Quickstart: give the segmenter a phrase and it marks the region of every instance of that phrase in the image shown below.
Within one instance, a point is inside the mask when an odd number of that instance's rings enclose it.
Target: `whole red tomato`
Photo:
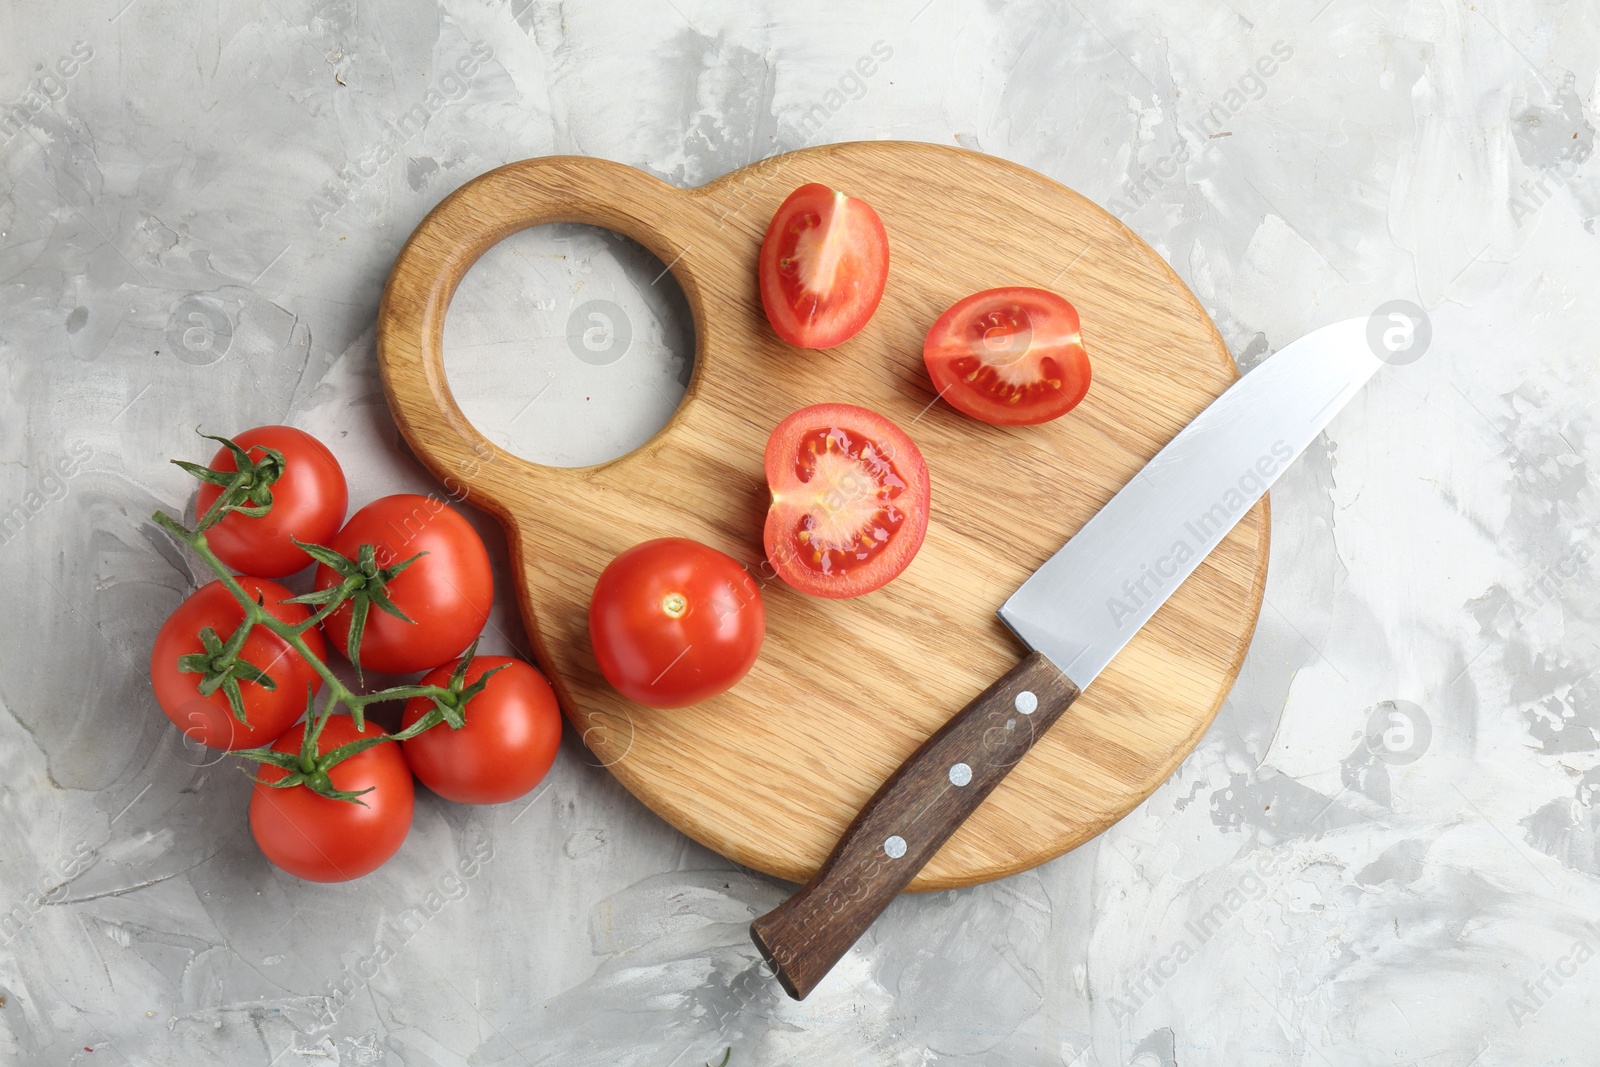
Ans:
[[[374,544],[377,564],[386,568],[421,553],[427,553],[389,582],[386,592],[391,601],[413,621],[408,622],[373,607],[368,614],[360,651],[361,667],[386,673],[402,674],[431,669],[458,657],[481,632],[487,622],[493,599],[493,579],[488,554],[479,535],[461,514],[434,497],[404,494],[380,498],[357,511],[327,545],[353,561],[363,544]],[[352,610],[347,602],[322,623],[330,640],[340,651],[346,649]],[[319,563],[314,584],[320,591],[342,581],[336,571]]]
[[[889,263],[888,239],[882,221],[869,204],[815,182],[797,188],[780,206],[765,233],[759,256],[759,288],[764,310],[776,334],[785,341],[805,348],[826,349],[842,343],[861,330],[876,310],[885,289]]]
[[[442,722],[400,743],[415,776],[438,795],[454,802],[480,804],[502,803],[525,795],[543,779],[555,759],[562,735],[561,714],[551,686],[537,670],[520,660],[499,656],[477,656],[468,667],[463,681],[470,686],[487,671],[499,668],[483,689],[464,706],[464,725],[457,730]],[[431,700],[417,698],[406,703],[401,728],[409,728],[433,707]],[[418,684],[446,686],[457,664],[453,662],[430,673]]]
[[[680,707],[712,697],[730,688],[748,672],[758,656],[765,630],[764,609],[759,589],[748,573],[731,557],[687,538],[664,538],[641,543],[619,554],[602,572],[592,596],[589,615],[591,637],[598,666],[612,687],[636,702],[658,708]]]
[[[889,419],[870,410],[846,404],[811,405],[792,414],[775,427],[765,448],[764,465],[772,498],[764,528],[764,544],[773,567],[786,583],[806,594],[830,598],[853,597],[876,590],[900,574],[910,564],[924,540],[929,517],[929,479],[926,464],[912,440]]]
[[[312,562],[309,556],[290,541],[291,536],[305,543],[324,544],[336,533],[344,519],[348,501],[346,480],[338,461],[320,440],[289,426],[262,426],[239,435],[233,440],[257,462],[264,458],[263,447],[281,451],[285,462],[282,474],[270,487],[272,503],[269,513],[258,518],[232,512],[205,532],[211,548],[219,558],[239,572],[274,578],[296,573]],[[221,487],[203,482],[197,496],[196,515],[204,515],[221,493]],[[231,473],[238,470],[233,454],[223,446],[210,461],[211,470]]]
[[[253,788],[249,813],[252,834],[264,854],[275,865],[297,877],[316,882],[345,882],[375,870],[397,852],[409,831],[414,807],[414,782],[398,743],[385,742],[352,756],[327,771],[333,788],[352,791],[369,790],[359,798],[362,803],[326,798],[301,785],[278,789],[258,782]],[[359,732],[349,715],[330,716],[316,740],[319,755],[357,739],[385,733],[369,720]],[[276,752],[299,753],[305,730],[305,723],[295,726],[272,746]],[[272,764],[258,764],[257,776],[267,782],[280,781],[288,772]]]
[[[220,689],[205,697],[198,691],[203,675],[178,670],[178,657],[205,651],[198,632],[209,625],[224,643],[244,619],[244,610],[220,581],[213,581],[191,594],[163,624],[155,640],[150,662],[150,678],[160,708],[188,738],[213,748],[234,749],[265,746],[284,733],[304,712],[309,688],[319,688],[322,680],[296,650],[264,627],[254,627],[241,648],[239,659],[266,672],[277,685],[272,691],[250,680],[238,683],[248,723],[240,723],[233,714],[225,693]],[[305,620],[311,614],[304,606],[279,603],[295,595],[278,583],[241,575],[237,580],[251,597],[258,597],[272,616],[291,625]],[[323,636],[313,628],[301,634],[307,646],[320,660],[327,654]]]

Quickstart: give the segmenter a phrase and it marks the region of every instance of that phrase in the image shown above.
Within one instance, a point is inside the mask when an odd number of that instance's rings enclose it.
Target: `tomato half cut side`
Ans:
[[[1015,287],[986,290],[964,298],[939,317],[926,338],[923,357],[936,390],[957,410],[992,425],[1031,425],[1050,421],[1072,410],[1086,396],[1091,380],[1090,364],[1082,341],[1079,315],[1073,305],[1055,293],[1035,288]]]
[[[907,568],[923,543],[929,517],[929,479],[925,461],[910,437],[885,416],[861,407],[830,402],[801,409],[780,422],[770,436],[763,461],[772,499],[764,529],[764,544],[770,562],[785,582],[803,593],[830,598],[855,597],[880,588]]]
[[[772,328],[783,340],[801,347],[819,349],[833,348],[858,333],[872,316],[884,293],[889,263],[889,246],[883,223],[870,205],[817,182],[799,187],[780,205],[763,238],[759,261],[759,281],[762,303]]]

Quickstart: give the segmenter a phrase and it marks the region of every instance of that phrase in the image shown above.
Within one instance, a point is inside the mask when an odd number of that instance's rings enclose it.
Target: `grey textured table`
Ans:
[[[26,1064],[702,1064],[731,1064],[1479,1065],[1595,1062],[1600,896],[1595,487],[1600,194],[1592,150],[1600,35],[1593,2],[961,3],[773,5],[724,2],[179,4],[166,0],[33,1],[0,8],[0,589],[0,1062]],[[347,467],[357,502],[430,482],[399,445],[375,378],[371,327],[387,265],[416,221],[452,187],[503,161],[562,151],[609,157],[694,185],[784,147],[877,136],[955,142],[1037,167],[1125,217],[1191,284],[1246,367],[1309,328],[1403,298],[1429,309],[1433,347],[1373,385],[1279,483],[1267,604],[1238,684],[1211,731],[1167,786],[1097,841],[1034,871],[987,886],[900,900],[809,1001],[795,1004],[755,977],[745,924],[784,890],[690,843],[637,804],[571,739],[531,803],[470,810],[423,798],[403,853],[377,874],[345,886],[305,885],[268,867],[244,828],[245,777],[179,742],[149,695],[145,663],[155,629],[197,577],[146,516],[186,505],[191,489],[168,457],[204,458],[193,434],[285,420],[323,435]],[[693,338],[679,295],[638,248],[597,231],[559,227],[509,239],[473,270],[448,320],[450,381],[486,433],[545,463],[591,463],[634,447],[671,413],[689,373]],[[491,640],[499,651],[525,643],[504,588]]]

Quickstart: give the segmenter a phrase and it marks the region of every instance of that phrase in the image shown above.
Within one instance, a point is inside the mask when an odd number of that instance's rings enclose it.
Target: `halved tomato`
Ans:
[[[937,319],[925,340],[924,359],[935,388],[951,405],[968,415],[993,425],[1030,425],[1045,422],[1067,413],[1083,399],[1091,382],[1090,364],[1082,342],[1078,312],[1068,301],[1052,292],[1035,288],[1013,287],[985,290],[960,300]]]
[[[804,593],[829,598],[854,597],[880,588],[908,567],[924,540],[929,514],[929,482],[926,464],[912,440],[889,419],[865,408],[831,402],[800,409],[778,424],[766,445],[764,464],[772,499],[764,529],[764,544],[769,559],[783,581]]]
[[[799,187],[782,203],[766,231],[759,257],[760,292],[765,312],[776,333],[785,341],[805,348],[822,349],[834,347],[858,333],[876,310],[885,288],[889,262],[888,240],[881,220],[869,205],[817,182]]]

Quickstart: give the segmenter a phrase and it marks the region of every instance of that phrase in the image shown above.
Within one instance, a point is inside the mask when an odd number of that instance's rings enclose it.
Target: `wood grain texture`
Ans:
[[[938,729],[887,781],[860,811],[818,872],[789,899],[751,924],[751,937],[790,996],[803,1000],[946,841],[1069,708],[1080,690],[1041,653],[1033,652]]]
[[[631,167],[583,157],[549,157],[512,164],[479,177],[446,198],[420,225],[396,259],[380,309],[377,352],[391,410],[413,450],[451,491],[494,513],[506,527],[525,621],[538,658],[581,737],[627,788],[675,827],[735,861],[798,883],[809,879],[876,788],[948,718],[1015,665],[1024,651],[993,614],[1005,597],[1237,375],[1224,344],[1192,294],[1152,250],[1102,209],[1043,175],[981,153],[905,141],[821,146],[771,158],[697,189],[677,190]],[[682,406],[658,435],[626,457],[591,468],[539,467],[497,447],[467,421],[449,392],[442,363],[443,318],[460,277],[496,241],[527,226],[554,222],[594,223],[636,239],[672,269],[694,314],[697,365]],[[998,878],[1049,860],[1107,828],[1165,780],[1201,736],[1231,686],[1253,630],[1266,575],[1268,526],[1264,499],[1242,521],[908,887],[928,891]],[[767,494],[760,462],[769,429],[797,407],[835,399],[878,409],[908,431],[929,462],[933,518],[914,563],[886,588],[852,601],[809,599],[771,578],[760,547]],[[762,585],[769,628],[760,661],[734,690],[691,708],[660,712],[624,701],[598,675],[586,630],[587,601],[603,565],[630,545],[659,536],[692,536],[744,562]],[[970,292],[1009,284],[1058,291],[1079,309],[1095,382],[1078,410],[1043,427],[990,428],[937,403],[920,358],[924,333],[945,308]],[[787,192],[814,180],[868,200],[882,217],[892,246],[888,288],[875,316],[857,337],[825,353],[792,349],[773,335],[759,306],[755,262],[766,223]]]

